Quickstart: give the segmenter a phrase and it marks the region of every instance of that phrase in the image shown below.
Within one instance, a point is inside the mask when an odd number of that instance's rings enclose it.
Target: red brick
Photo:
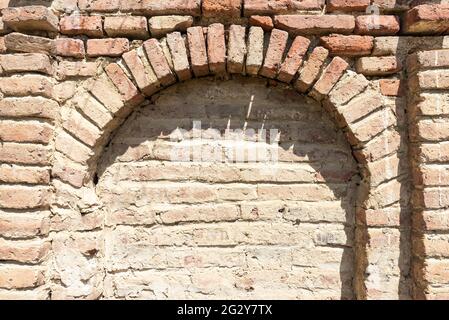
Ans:
[[[277,29],[273,29],[271,33],[269,44],[265,57],[264,63],[259,73],[261,75],[270,78],[274,79],[277,75],[278,70],[281,64],[288,39],[288,33]]]
[[[11,183],[16,183],[39,184],[48,184],[50,181],[50,170],[45,168],[35,167],[23,167],[12,165],[2,164],[0,167],[0,182]]]
[[[364,117],[376,110],[381,108],[384,104],[383,97],[380,95],[371,91],[368,91],[355,97],[350,101],[346,105],[337,107],[337,120],[343,127],[349,124],[355,123]],[[374,181],[377,178],[373,178]]]
[[[78,6],[81,11],[88,12],[111,12],[118,11],[120,7],[120,4],[121,0],[78,0]]]
[[[192,27],[187,29],[187,36],[188,42],[191,61],[191,65],[193,72],[196,77],[200,77],[209,74],[209,69],[207,55],[207,51],[206,46],[205,39],[202,27]]]
[[[177,76],[180,81],[184,81],[190,79],[192,76],[186,45],[186,42],[183,36],[178,32],[174,32],[167,35],[167,45],[168,45],[173,63],[173,68]],[[210,31],[212,37],[214,35],[213,31]],[[211,24],[210,28],[213,26]]]
[[[3,22],[2,18],[0,16],[0,35],[2,35],[6,33],[8,33],[9,29]]]
[[[106,74],[102,73],[96,79],[92,79],[92,81],[87,85],[88,89],[111,113],[116,114],[120,112],[123,109],[124,105],[121,94],[118,91],[115,86],[107,76]]]
[[[83,34],[92,37],[99,37],[103,36],[102,20],[101,16],[90,16],[74,15],[72,16],[68,16],[61,18],[60,23],[60,30],[62,34],[73,35],[79,35]]]
[[[290,48],[284,61],[281,66],[278,77],[278,80],[289,83],[291,82],[299,69],[303,61],[303,58],[307,51],[310,44],[310,40],[306,38],[301,36],[297,36],[293,42]]]
[[[2,54],[6,52],[7,51],[6,42],[5,44],[5,39],[4,37],[0,37],[0,53]]]
[[[57,131],[54,145],[56,150],[65,155],[72,160],[81,164],[86,164],[89,160],[93,154],[91,148],[83,144],[63,130],[59,130]]]
[[[403,92],[404,90],[402,81],[398,79],[382,79],[379,81],[380,85],[380,89],[382,94],[386,96],[403,96]]]
[[[58,32],[58,18],[50,9],[43,6],[25,6],[23,7],[9,7],[2,10],[2,19],[5,24],[12,29],[16,31],[32,31],[41,30],[45,31]]]
[[[72,61],[61,61],[58,66],[57,75],[59,79],[64,80],[68,78],[81,77],[90,77],[95,76],[98,67],[96,62]]]
[[[246,29],[244,26],[236,25],[231,25],[229,29],[228,49],[227,56],[227,69],[229,73],[244,73],[244,68],[245,58],[247,53],[246,44]]]
[[[365,57],[359,58],[356,64],[356,68],[357,72],[366,75],[373,76],[377,76],[393,74],[399,72],[402,68],[400,60],[395,56],[388,56],[384,57]]]
[[[358,16],[356,19],[356,25],[354,33],[362,35],[374,35],[378,36],[385,35],[394,35],[400,31],[400,22],[399,17],[395,16],[387,15],[365,15],[363,16]]]
[[[330,102],[335,106],[339,106],[345,104],[351,100],[351,99],[365,90],[369,83],[367,79],[362,75],[358,74],[354,72],[349,72],[348,76],[344,77],[336,86],[332,91],[330,95]]]
[[[12,242],[0,241],[0,261],[11,261],[15,262],[33,264],[37,264],[44,260],[48,254],[51,246],[49,242],[36,241],[30,242],[24,242],[16,243]]]
[[[347,36],[341,35],[329,35],[331,36],[320,37],[320,44],[329,50],[331,55],[348,56],[354,56],[369,55],[373,47],[373,37],[369,36],[365,36],[351,35]]]
[[[274,28],[274,24],[272,18],[269,16],[260,16],[254,15],[249,18],[249,24],[252,26],[257,26],[262,27],[262,29],[266,31],[270,31]]]
[[[329,93],[340,78],[349,66],[347,62],[339,57],[335,57],[331,62],[326,68],[320,78],[315,84],[310,94],[316,99],[321,100]]]
[[[365,222],[367,226],[386,227],[399,227],[401,223],[400,218],[401,212],[401,208],[383,208],[381,209],[358,210],[357,214],[359,215],[361,220],[367,220],[363,222]]]
[[[11,289],[20,289],[33,288],[44,284],[45,279],[43,271],[38,268],[34,268],[26,266],[2,266],[0,269],[0,288]]]
[[[9,238],[29,238],[42,235],[47,235],[49,230],[49,225],[48,212],[46,215],[33,213],[29,215],[22,213],[12,214],[14,213],[6,214],[2,213],[0,220],[0,235]]]
[[[157,39],[150,39],[144,42],[143,46],[147,54],[148,59],[158,79],[163,86],[168,86],[176,82],[176,78],[171,70],[163,51],[161,45]]]
[[[51,192],[49,188],[45,187],[35,187],[13,186],[4,186],[0,188],[0,208],[17,209],[30,209],[48,207],[50,202]]]
[[[374,112],[370,114],[365,118],[354,124],[348,124],[351,130],[347,134],[349,141],[351,145],[355,145],[361,142],[365,142],[369,141],[389,127],[396,124],[396,118],[390,108],[386,108]],[[387,146],[384,148],[388,148]]]
[[[55,158],[53,163],[52,172],[52,177],[58,179],[71,185],[76,188],[81,188],[84,184],[87,175],[88,175],[86,167],[78,164],[59,154]]]
[[[253,15],[271,15],[278,14],[297,13],[303,10],[320,10],[324,4],[324,0],[244,0],[244,15],[247,17]]]
[[[120,56],[125,52],[129,51],[129,40],[124,38],[110,38],[108,39],[89,39],[87,42],[87,56],[91,57],[106,56],[110,56],[115,57]]]
[[[50,149],[44,146],[35,144],[24,144],[6,143],[2,143],[0,146],[0,161],[4,163],[24,164],[37,165],[48,165],[50,160]]]
[[[97,144],[101,136],[101,132],[94,124],[89,121],[80,113],[73,109],[64,108],[61,113],[62,123],[63,128],[68,132],[88,146],[93,147]]]
[[[120,6],[120,10],[123,12],[142,13],[148,16],[167,15],[186,15],[201,16],[201,0],[175,0],[165,1],[143,0],[127,0],[125,1],[121,1]]]
[[[443,49],[441,50],[423,51],[415,53],[409,56],[407,60],[407,64],[408,72],[414,72],[421,69],[430,68],[442,68],[449,67],[449,49]]]
[[[303,93],[307,91],[311,87],[318,77],[321,71],[323,65],[328,56],[328,50],[322,47],[316,47],[309,56],[307,61],[305,62],[304,66],[300,72],[298,80],[295,83],[295,88],[299,91]]]
[[[44,54],[38,53],[25,53],[21,54],[16,54],[0,55],[0,65],[4,72],[10,73],[29,72],[37,72],[42,73],[51,74],[53,70],[51,62],[48,56]]]
[[[414,167],[412,176],[415,184],[415,186],[449,186],[449,169],[447,166],[439,165],[421,165],[418,167]]]
[[[150,76],[147,72],[144,64],[135,49],[124,54],[123,58],[133,77],[138,87],[145,95],[150,96],[159,90],[160,85],[155,75],[153,73],[150,78]]]
[[[415,76],[409,78],[409,86],[413,89],[416,87],[423,89],[449,89],[449,70],[442,69],[440,70],[429,70],[420,72]]]
[[[449,230],[449,222],[447,218],[448,211],[447,210],[435,211],[426,211],[418,213],[414,213],[417,217],[413,219],[413,227],[419,230]]]
[[[202,0],[202,12],[203,16],[207,18],[216,17],[231,17],[233,18],[240,17],[241,8],[242,0]]]
[[[387,0],[371,0],[371,5],[374,6],[378,7],[381,12],[382,12],[405,11],[409,9],[409,7],[413,5],[408,1]],[[375,11],[375,9],[374,8],[371,12]],[[424,0],[427,1],[429,0]]]
[[[55,54],[59,56],[79,58],[83,58],[85,55],[85,49],[83,40],[77,39],[64,38],[60,38],[55,40]]]
[[[20,52],[37,53],[51,54],[54,50],[54,40],[42,37],[27,35],[21,33],[13,32],[14,33],[7,34],[4,38],[6,48],[10,51]]]
[[[104,30],[108,36],[113,37],[128,37],[133,38],[144,39],[149,36],[147,20],[146,17],[132,16],[112,16],[110,17],[105,17],[104,24]]]
[[[422,190],[415,190],[413,197],[414,205],[418,208],[435,209],[446,209],[449,205],[449,189],[446,187],[427,187]]]
[[[290,33],[297,35],[328,34],[331,33],[340,33],[344,34],[351,33],[355,27],[355,17],[348,15],[283,15],[274,17],[275,27],[287,31]]]
[[[383,157],[399,149],[401,142],[401,137],[396,130],[386,130],[380,135],[369,142],[366,145],[363,149],[355,151],[354,155],[358,161],[362,163],[366,163],[368,161],[374,161]],[[387,145],[390,148],[386,148]]]
[[[157,16],[149,18],[149,28],[151,33],[151,37],[160,38],[164,36],[168,33],[175,31],[185,32],[188,28],[192,26],[193,22],[193,16],[185,16],[174,15],[170,16]]]
[[[29,121],[27,122],[23,121],[19,122],[15,121],[0,121],[0,140],[7,142],[27,142],[48,144],[52,136],[53,131],[52,127],[46,124],[35,121]]]
[[[403,31],[407,33],[428,34],[440,34],[449,31],[449,4],[426,4],[417,6],[411,9],[405,14],[404,21]]]
[[[0,99],[0,116],[16,118],[19,117],[28,117],[39,118],[54,119],[59,111],[59,105],[55,101],[39,97],[27,97],[25,98],[6,98]]]
[[[127,76],[123,70],[119,65],[115,63],[110,63],[105,69],[106,72],[111,80],[117,88],[122,96],[124,101],[133,105],[136,105],[142,102],[144,98],[137,89],[132,82]]]
[[[50,98],[52,97],[53,88],[53,84],[49,78],[39,75],[26,75],[22,76],[16,76],[0,78],[0,91],[6,96],[42,96]]]
[[[216,23],[217,24],[212,24],[208,27],[207,40],[207,44],[209,67],[211,72],[217,74],[221,74],[226,73],[226,51],[225,34],[225,30],[224,25]]]
[[[327,3],[326,8],[328,12],[329,12],[339,11],[344,12],[365,11],[366,9],[370,4],[370,0],[328,0]]]
[[[112,116],[104,106],[93,97],[89,94],[85,92],[86,93],[76,94],[73,100],[74,105],[78,107],[86,117],[88,117],[95,125],[101,129],[103,129],[112,121]]]
[[[53,1],[52,2],[52,7],[53,9],[62,13],[67,13],[65,14],[73,13],[77,8],[77,4],[78,0],[55,0]],[[10,1],[8,0],[0,0],[0,2],[3,1]]]
[[[426,140],[427,141],[446,141],[449,137],[449,123],[444,120],[437,119],[439,120],[418,120],[416,125],[411,127],[410,132],[411,140],[415,141],[419,140],[420,141]]]
[[[264,41],[265,35],[262,27],[252,26],[249,31],[247,41],[247,51],[246,62],[246,68],[245,73],[252,75],[257,76],[261,67],[263,63],[264,57]]]

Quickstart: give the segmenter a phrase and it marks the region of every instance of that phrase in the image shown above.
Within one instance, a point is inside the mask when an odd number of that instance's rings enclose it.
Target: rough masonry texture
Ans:
[[[449,299],[449,5],[447,1],[233,0],[116,1],[102,0],[0,1],[0,299],[193,299],[197,298],[288,299]]]

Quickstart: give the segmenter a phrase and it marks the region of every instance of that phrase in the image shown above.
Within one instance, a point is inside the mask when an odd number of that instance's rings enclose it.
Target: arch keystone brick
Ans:
[[[209,74],[208,58],[207,57],[206,41],[204,36],[202,27],[192,27],[187,29],[187,36],[189,47],[190,57],[191,61],[191,65],[193,72],[196,77],[200,77]]]
[[[248,52],[246,60],[246,72],[251,75],[257,75],[263,63],[264,57],[264,33],[262,27],[250,27],[247,44]]]
[[[226,49],[225,30],[224,25],[216,23],[217,24],[212,24],[208,27],[207,38],[207,46],[208,54],[209,68],[212,73],[219,74],[224,74],[226,71]]]
[[[278,74],[278,70],[281,64],[288,39],[288,33],[277,29],[273,29],[271,33],[268,49],[265,58],[264,63],[260,71],[260,75],[270,78],[274,79]]]
[[[327,96],[334,86],[344,73],[349,66],[349,64],[344,60],[338,57],[335,57],[324,70],[321,76],[315,84],[309,94],[313,97],[318,100],[322,100],[326,96]]]
[[[231,25],[229,29],[228,51],[227,56],[227,69],[229,73],[245,73],[244,63],[247,52],[246,43],[246,30],[245,26]]]
[[[303,93],[307,91],[314,83],[317,79],[320,74],[322,68],[328,56],[328,50],[322,47],[316,47],[309,56],[303,67],[300,72],[299,76],[295,84],[295,88],[299,91]]]
[[[280,68],[279,74],[277,78],[280,81],[290,83],[299,69],[302,64],[305,55],[308,49],[310,44],[310,40],[306,38],[301,36],[297,36],[294,40],[289,50],[285,59]]]

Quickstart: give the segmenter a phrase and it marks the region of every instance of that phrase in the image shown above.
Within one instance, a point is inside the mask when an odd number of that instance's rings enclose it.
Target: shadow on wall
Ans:
[[[38,5],[47,7],[51,7],[53,0],[9,0],[7,7],[18,7],[29,6]]]
[[[99,164],[97,192],[107,207],[107,240],[105,264],[113,272],[108,275],[117,289],[113,292],[106,292],[106,296],[127,297],[157,298],[177,298],[220,297],[305,299],[354,298],[354,236],[357,187],[360,182],[357,165],[344,135],[320,104],[282,85],[267,88],[267,80],[239,78],[231,81],[216,81],[206,78],[173,86],[152,98],[152,102],[136,110],[112,138]],[[256,142],[254,136],[246,134],[243,141],[224,141],[223,136],[226,129],[266,130],[268,138],[276,136],[280,142],[274,146]],[[143,289],[153,277],[165,282],[167,292],[158,292],[156,288]],[[262,158],[255,162],[250,151],[261,145],[265,146]],[[245,150],[242,161],[234,161],[239,148]],[[190,287],[187,291],[174,293],[169,291],[183,286]],[[201,120],[201,130],[191,130],[195,121]],[[135,284],[131,293],[123,293],[130,283]],[[214,274],[213,280],[207,281],[204,272]],[[195,158],[195,150],[199,150],[203,158]],[[203,137],[197,145],[199,131]],[[173,155],[182,157],[172,162]],[[278,130],[278,136],[269,130]],[[183,132],[184,142],[178,135]]]

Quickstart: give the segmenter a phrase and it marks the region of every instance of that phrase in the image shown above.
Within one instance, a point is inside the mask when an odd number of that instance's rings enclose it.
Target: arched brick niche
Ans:
[[[351,149],[344,136],[320,104],[284,85],[268,86],[266,80],[233,76],[230,80],[218,80],[210,77],[192,80],[171,87],[154,96],[152,101],[135,110],[112,138],[97,170],[99,180],[96,189],[99,200],[104,206],[105,222],[105,256],[103,262],[106,274],[104,296],[112,298],[223,298],[231,296],[244,298],[335,299],[350,299],[355,297],[353,290],[354,258],[354,217],[360,176]],[[244,128],[245,139],[238,138]],[[278,145],[273,142],[279,137]]]
[[[52,172],[56,198],[53,209],[55,233],[53,240],[53,258],[57,267],[52,286],[53,298],[82,297],[99,297],[103,291],[104,259],[102,227],[104,223],[103,206],[95,191],[94,182],[101,177],[95,176],[98,160],[111,135],[144,99],[182,79],[186,81],[193,77],[214,76],[219,79],[251,74],[268,78],[269,85],[293,82],[291,88],[316,100],[345,135],[357,162],[362,179],[357,190],[360,202],[356,207],[356,216],[354,227],[354,266],[351,294],[355,297],[397,297],[398,293],[407,295],[407,251],[401,245],[408,229],[400,229],[400,218],[407,209],[408,189],[403,153],[404,141],[399,130],[397,110],[388,105],[380,92],[379,85],[348,69],[350,64],[337,56],[328,60],[328,50],[319,46],[308,48],[310,44],[305,37],[294,38],[286,56],[282,55],[288,42],[288,34],[277,29],[267,35],[269,39],[265,54],[263,45],[265,36],[261,28],[250,28],[247,43],[245,28],[231,25],[226,41],[223,25],[212,24],[205,37],[201,27],[187,29],[186,43],[180,33],[167,34],[167,43],[151,39],[138,48],[124,54],[122,60],[106,65],[99,75],[79,86],[76,94],[61,107],[61,127],[56,130],[54,164]],[[297,80],[292,79],[303,59],[305,62]],[[95,231],[79,233],[87,223]],[[198,94],[203,94],[199,85]],[[276,71],[279,64],[281,72]],[[351,297],[345,293],[342,297]]]
[[[109,297],[104,234],[108,224],[104,213],[107,207],[98,191],[104,178],[99,161],[103,162],[115,140],[149,101],[179,87],[209,79],[222,84],[243,81],[265,81],[267,92],[288,86],[289,92],[297,91],[299,105],[305,99],[312,99],[345,138],[345,142],[352,153],[361,179],[358,188],[354,224],[351,297],[363,299],[390,298],[439,298],[447,296],[446,195],[445,164],[447,136],[441,132],[446,114],[447,76],[448,20],[447,5],[412,1],[408,3],[372,1],[381,14],[373,20],[366,1],[351,3],[331,0],[314,2],[257,0],[231,1],[210,0],[174,1],[56,1],[26,7],[21,1],[0,2],[0,141],[0,298],[56,299],[75,298],[95,299]],[[410,241],[410,210],[412,206],[413,233]],[[435,96],[440,99],[438,112],[433,109]],[[413,185],[413,202],[409,205],[409,193]],[[410,75],[409,86],[401,89]],[[411,55],[409,66],[404,62]]]

